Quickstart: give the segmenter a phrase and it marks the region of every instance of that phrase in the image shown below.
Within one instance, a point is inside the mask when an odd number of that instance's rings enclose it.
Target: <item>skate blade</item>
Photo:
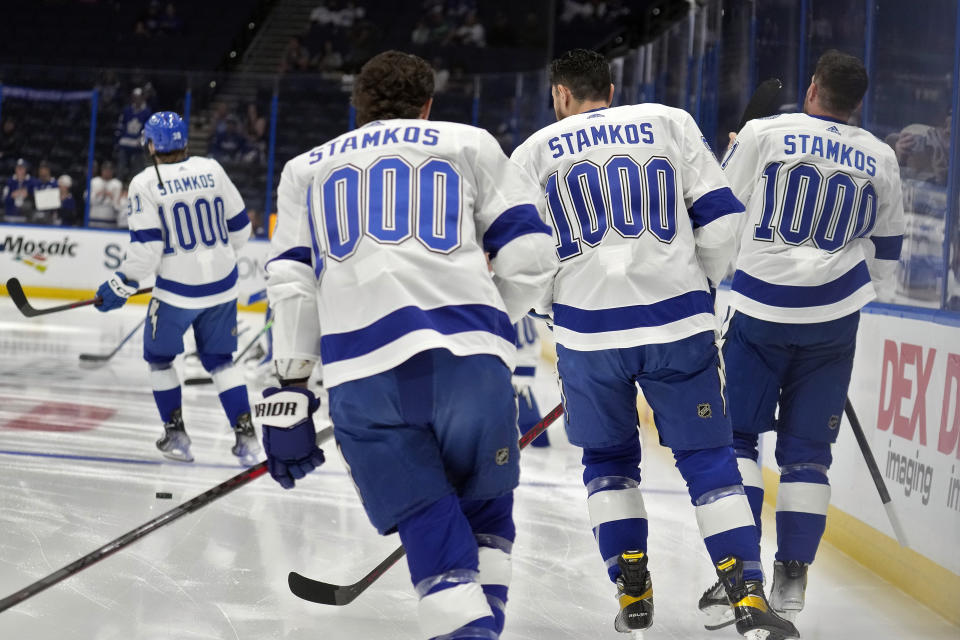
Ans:
[[[795,634],[789,633],[784,633],[780,630],[770,629],[755,629],[746,632],[742,635],[748,640],[792,640],[800,638],[799,633]]]
[[[735,615],[732,608],[728,605],[714,605],[701,610],[706,619],[703,624],[705,629],[710,630],[717,630],[731,625],[736,622]]]
[[[171,460],[182,462],[193,462],[194,458],[189,450],[182,451],[174,449],[176,450],[165,451],[161,451],[163,456]]]

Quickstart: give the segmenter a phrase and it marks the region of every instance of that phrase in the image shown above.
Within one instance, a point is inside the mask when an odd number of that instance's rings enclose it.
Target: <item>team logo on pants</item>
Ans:
[[[702,418],[707,419],[712,417],[712,409],[710,403],[700,403],[697,407],[697,412],[699,417]]]
[[[498,450],[495,455],[495,460],[497,465],[501,466],[506,464],[509,460],[509,449],[505,447]]]

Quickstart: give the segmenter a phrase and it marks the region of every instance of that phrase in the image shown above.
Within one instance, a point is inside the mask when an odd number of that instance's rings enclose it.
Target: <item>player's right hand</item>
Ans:
[[[310,390],[304,388],[288,386],[281,388],[272,387],[264,390],[262,399],[254,404],[252,413],[255,424],[261,428],[269,473],[284,489],[292,489],[297,481],[326,461],[323,452],[316,444],[316,432],[312,417],[321,404]]]
[[[116,272],[109,280],[101,284],[97,291],[96,296],[99,302],[94,305],[99,311],[104,312],[112,310],[123,306],[128,298],[132,295],[137,292],[138,284],[136,281],[128,280],[124,274],[120,272]]]

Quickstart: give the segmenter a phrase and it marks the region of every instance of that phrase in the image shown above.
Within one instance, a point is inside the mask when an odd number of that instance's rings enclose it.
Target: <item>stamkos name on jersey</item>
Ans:
[[[654,137],[651,123],[634,124],[622,125],[605,124],[597,126],[585,127],[572,132],[567,132],[548,140],[548,147],[555,152],[551,157],[555,159],[563,156],[567,151],[571,154],[578,153],[593,146],[613,144],[654,144]],[[566,151],[560,141],[561,137],[565,143]]]
[[[849,145],[830,139],[825,139],[820,136],[808,134],[785,134],[784,139],[784,154],[793,155],[797,153],[815,155],[849,167],[864,171],[871,177],[876,176],[877,162],[875,158]]]
[[[439,139],[439,130],[432,128],[424,129],[418,126],[378,128],[370,125],[354,135],[336,139],[325,145],[314,149],[310,151],[310,165],[322,160],[325,153],[330,156],[349,151],[391,144],[408,143],[418,143],[428,146],[436,146]]]
[[[174,179],[165,180],[163,184],[159,185],[160,189],[160,195],[164,196],[170,193],[178,193],[215,187],[215,182],[212,172],[207,174],[173,178]]]

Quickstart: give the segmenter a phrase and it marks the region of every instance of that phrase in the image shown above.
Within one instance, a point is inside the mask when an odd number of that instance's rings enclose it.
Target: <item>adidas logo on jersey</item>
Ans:
[[[841,131],[834,125],[828,127],[826,131],[829,132],[839,135],[841,135]]]

